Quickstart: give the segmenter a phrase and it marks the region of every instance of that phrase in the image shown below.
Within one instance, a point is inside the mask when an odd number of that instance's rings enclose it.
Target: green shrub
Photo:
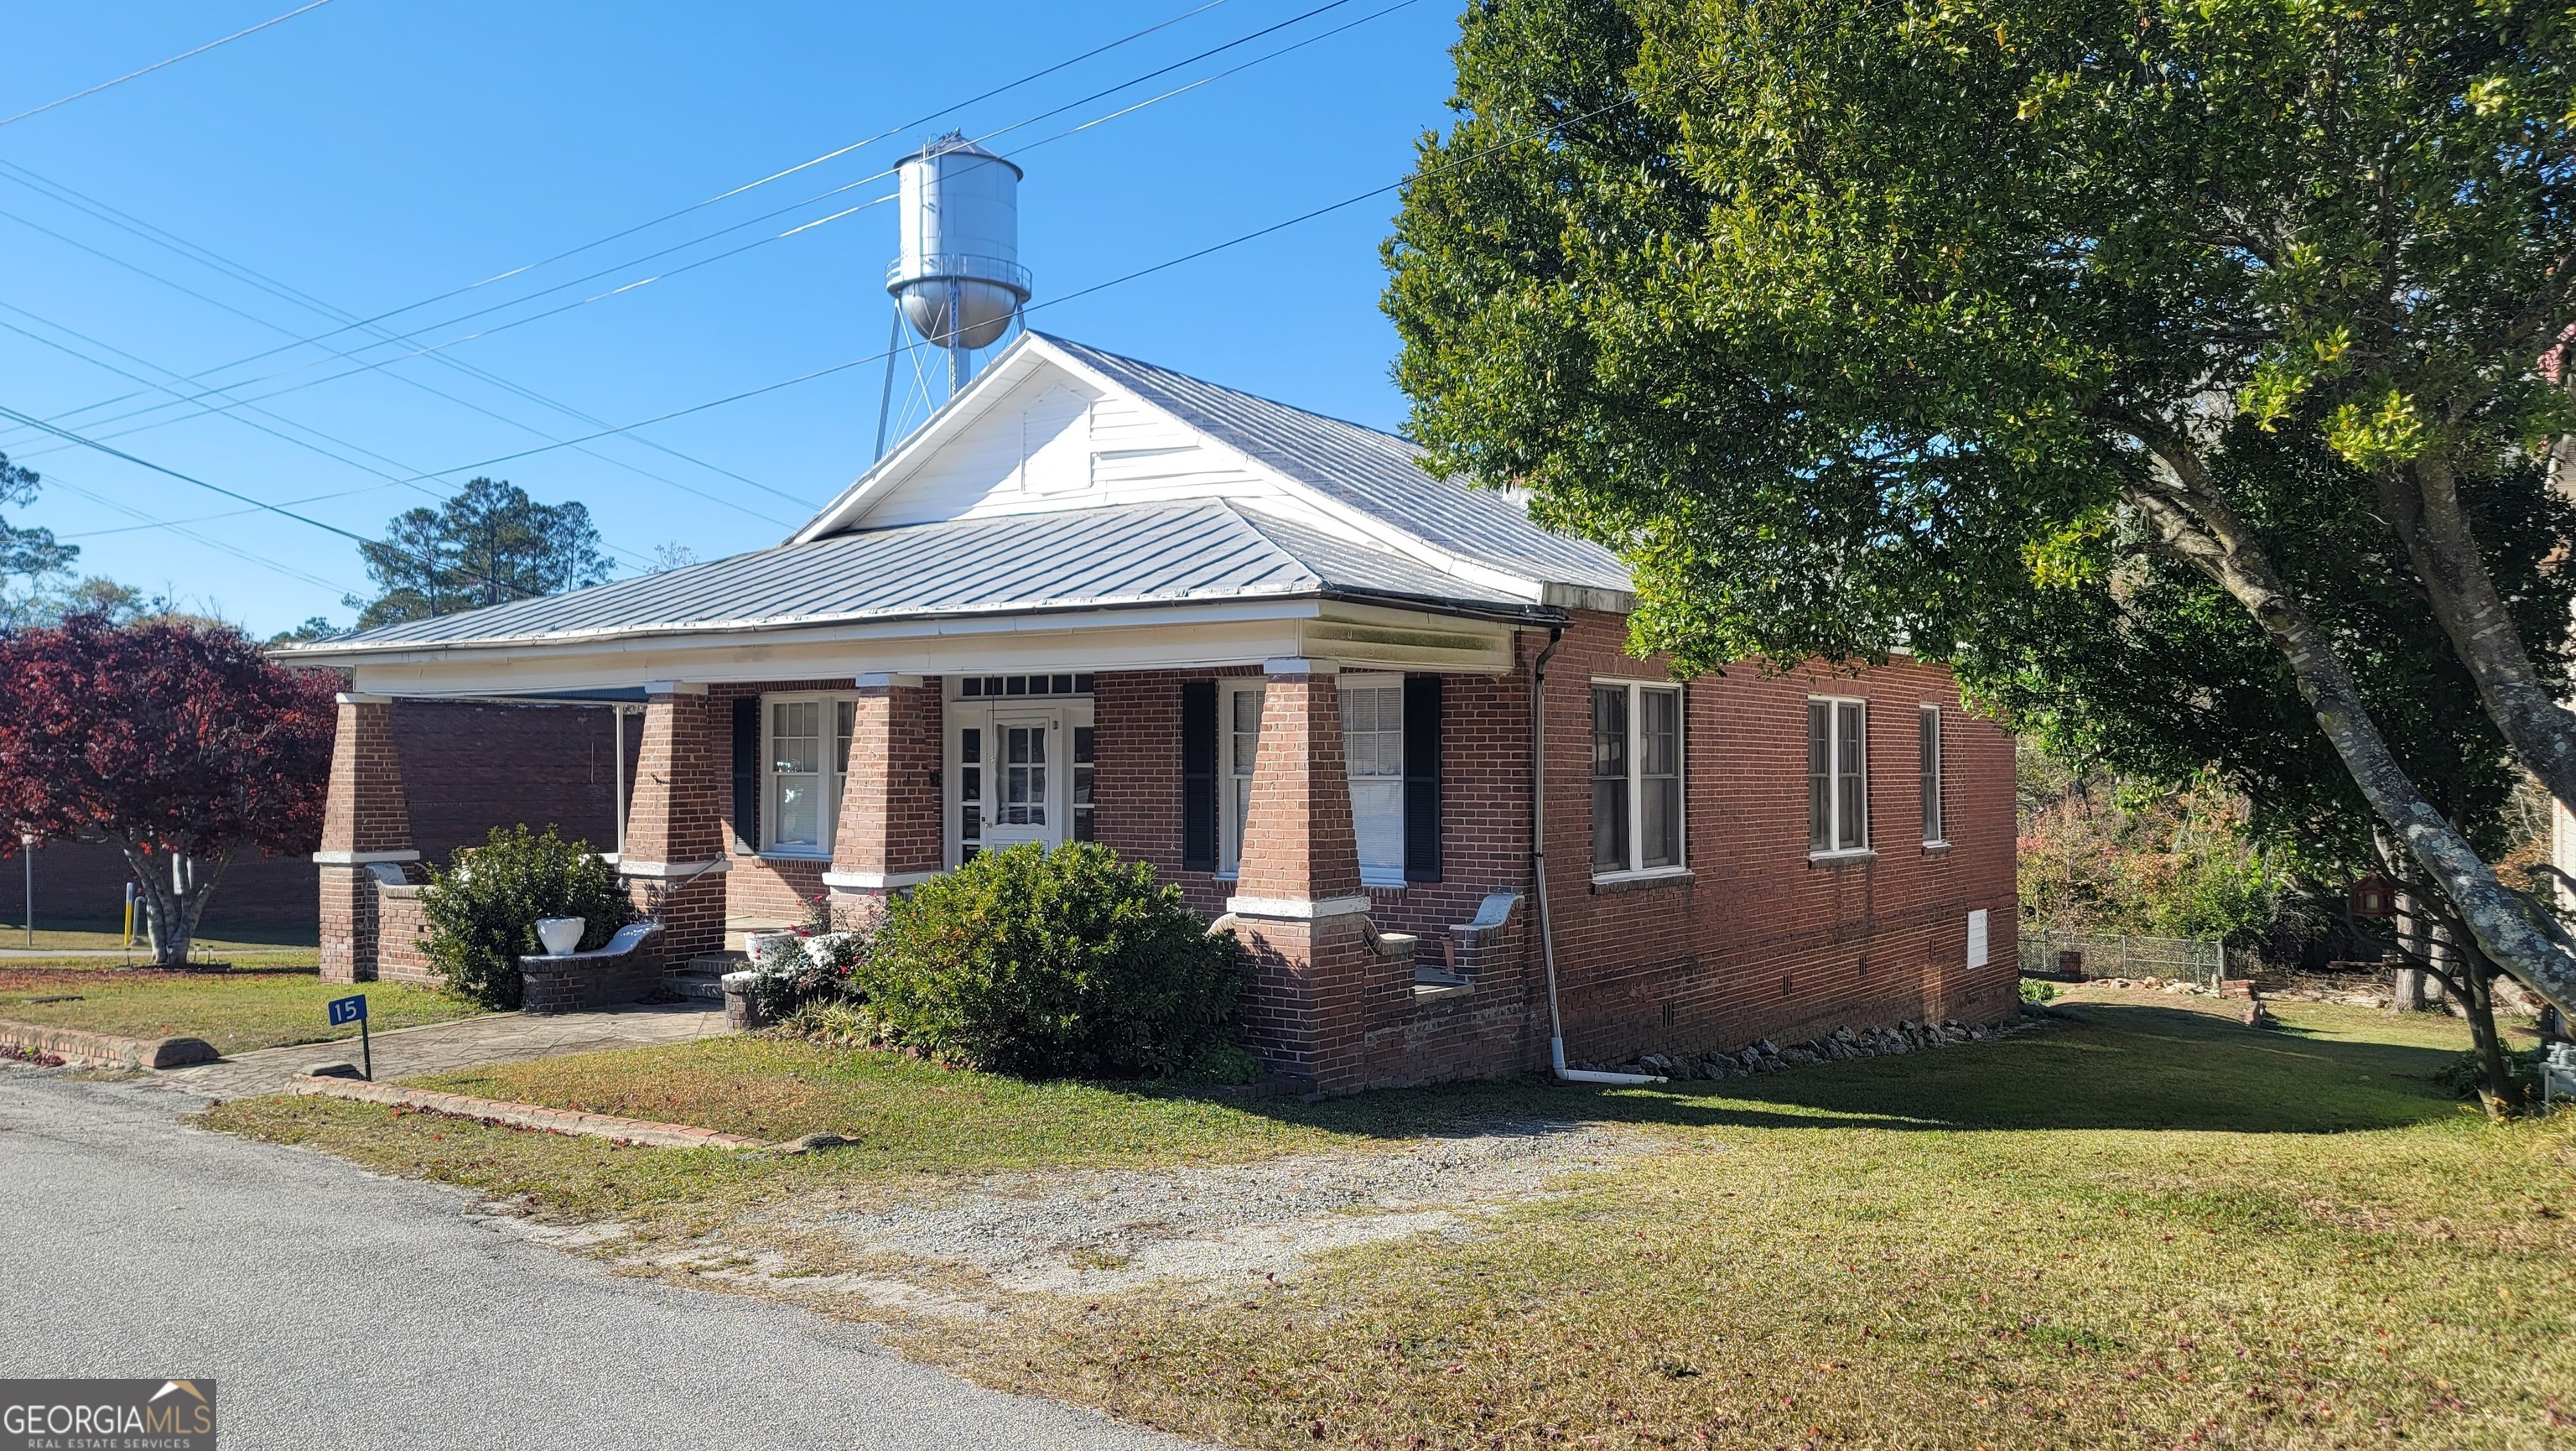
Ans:
[[[519,1007],[523,985],[517,958],[543,952],[535,931],[539,918],[577,916],[586,919],[579,950],[595,950],[638,915],[617,874],[582,841],[563,841],[550,825],[541,836],[522,826],[493,829],[485,845],[458,850],[445,870],[435,868],[420,900],[428,927],[427,954],[452,988],[495,1010]]]
[[[1230,935],[1210,936],[1207,921],[1185,908],[1178,888],[1158,883],[1150,866],[1088,842],[1048,849],[1029,844],[980,855],[957,870],[924,883],[893,906],[854,980],[892,1043],[989,1070],[1030,1076],[1157,1077],[1180,1075],[1228,1039],[1227,1026],[1248,979]]]
[[[2044,1003],[2052,1001],[2058,996],[2058,991],[2051,983],[2041,980],[2025,978],[2020,981],[2020,996],[2025,1002]]]

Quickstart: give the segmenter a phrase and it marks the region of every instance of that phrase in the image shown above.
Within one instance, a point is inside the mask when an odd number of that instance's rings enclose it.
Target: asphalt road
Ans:
[[[380,1178],[322,1155],[187,1129],[174,1121],[189,1100],[144,1086],[85,1082],[0,1064],[0,1376],[213,1376],[226,1448],[373,1448],[1018,1447],[1177,1451],[1190,1443],[1128,1430],[1089,1412],[983,1390],[874,1348],[865,1332],[787,1306],[620,1280],[585,1259],[529,1244],[464,1217],[465,1197],[440,1187]]]

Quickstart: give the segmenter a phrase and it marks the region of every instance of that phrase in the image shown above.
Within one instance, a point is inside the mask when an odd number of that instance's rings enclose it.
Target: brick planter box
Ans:
[[[659,924],[647,922],[622,929],[605,948],[583,953],[525,956],[519,959],[523,980],[522,1013],[541,1015],[593,1010],[645,998],[662,986],[662,959]]]

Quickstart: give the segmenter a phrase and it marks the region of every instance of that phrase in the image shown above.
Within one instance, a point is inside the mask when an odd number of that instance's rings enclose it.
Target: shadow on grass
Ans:
[[[2103,1129],[2315,1134],[2402,1127],[2455,1116],[2458,1103],[2431,1083],[2429,1076],[2456,1055],[2443,1049],[2246,1028],[2203,1013],[2149,1005],[2086,1003],[2082,1023],[2061,1023],[2044,1033],[1981,1044],[1795,1069],[1765,1077],[1602,1091],[1537,1078],[1368,1093],[1314,1104],[1260,1099],[1243,1105],[1250,1112],[1337,1132],[1390,1137],[1515,1125],[1534,1131],[1605,1121],[1693,1127],[1870,1128],[1893,1130]]]

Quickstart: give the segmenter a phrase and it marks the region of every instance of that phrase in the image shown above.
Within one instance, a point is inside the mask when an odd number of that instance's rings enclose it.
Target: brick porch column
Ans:
[[[704,683],[656,682],[648,684],[641,747],[619,866],[639,906],[662,921],[665,959],[677,962],[723,949],[726,911],[725,873],[730,867],[722,826],[723,796],[729,788],[727,742],[720,740]]]
[[[338,715],[320,850],[313,855],[320,869],[320,972],[326,982],[372,981],[377,975],[377,864],[417,861],[420,854],[413,847],[397,752],[391,730],[389,697],[344,692],[337,697]]]
[[[1238,880],[1226,906],[1256,970],[1256,986],[1246,1016],[1255,1041],[1276,1068],[1310,1077],[1324,1090],[1356,1083],[1361,1073],[1362,1000],[1380,966],[1369,941],[1368,903],[1360,876],[1341,730],[1334,663],[1289,657],[1268,661],[1260,735],[1245,823]]]
[[[937,873],[944,861],[943,793],[940,786],[944,717],[940,686],[916,676],[872,672],[855,677],[858,690],[844,792],[835,828],[833,861],[823,880],[831,895],[836,923],[858,923],[881,913],[887,898]]]

